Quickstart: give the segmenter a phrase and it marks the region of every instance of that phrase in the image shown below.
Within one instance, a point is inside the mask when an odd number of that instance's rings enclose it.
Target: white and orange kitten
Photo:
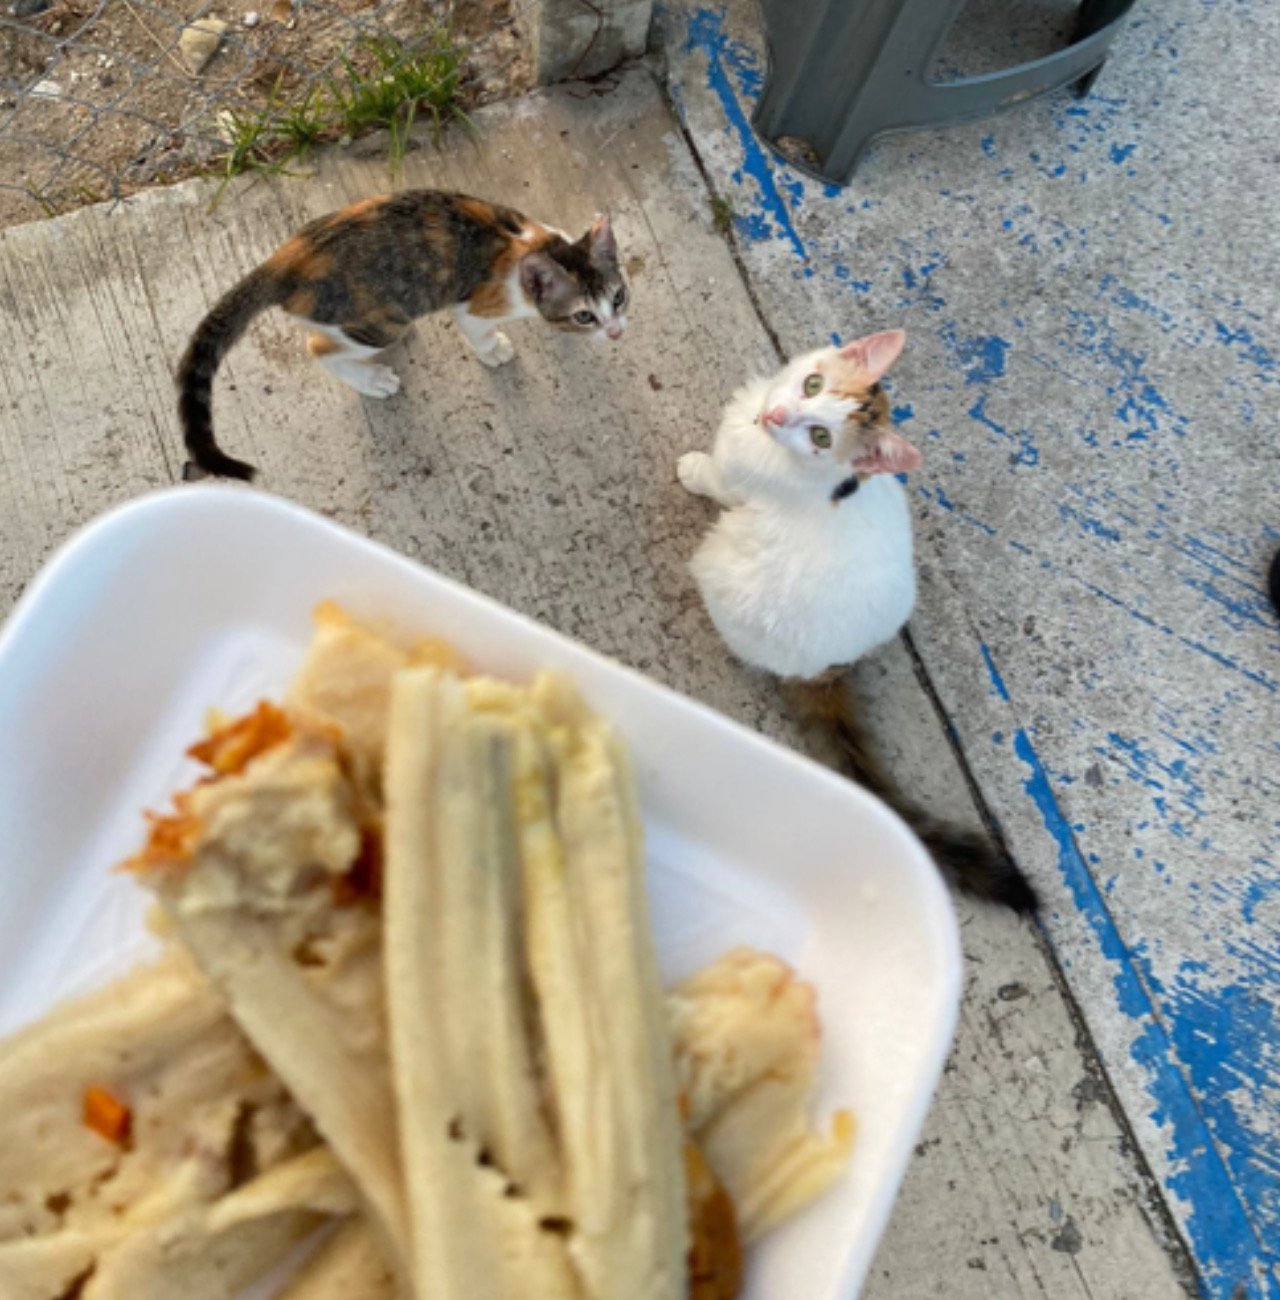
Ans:
[[[726,508],[692,559],[691,568],[710,617],[733,653],[746,663],[785,678],[809,679],[852,662],[899,633],[913,609],[915,593],[911,522],[903,490],[893,475],[917,467],[920,453],[891,426],[888,399],[878,383],[903,351],[905,333],[889,331],[796,358],[771,379],[756,379],[738,391],[728,404],[711,455],[692,451],[680,458],[677,475],[687,490],[710,498]]]
[[[985,835],[940,819],[902,793],[875,755],[849,676],[840,670],[900,633],[914,607],[915,587],[911,522],[904,491],[893,475],[918,467],[920,453],[892,428],[889,404],[879,382],[903,351],[905,333],[892,330],[799,357],[770,379],[757,379],[738,391],[727,406],[711,455],[694,451],[679,458],[678,475],[684,487],[725,507],[690,564],[711,619],[735,656],[785,680],[791,701],[805,716],[832,732],[851,778],[889,802],[912,825],[943,871],[961,890],[1026,914],[1038,908],[1036,889],[1000,846]]]

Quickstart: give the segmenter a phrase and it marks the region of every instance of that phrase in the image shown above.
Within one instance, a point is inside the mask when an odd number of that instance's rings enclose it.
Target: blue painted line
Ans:
[[[1224,619],[1234,632],[1243,630],[1243,624],[1249,624],[1259,627],[1270,633],[1276,629],[1276,619],[1268,601],[1259,593],[1250,600],[1244,601],[1222,592],[1209,581],[1198,578],[1182,578],[1183,585],[1198,592],[1214,603],[1222,607],[1231,617]],[[1272,640],[1270,649],[1280,649],[1280,641]]]
[[[1277,691],[1277,682],[1264,673],[1252,671],[1225,655],[1189,638],[1178,635],[1177,640],[1185,646],[1236,672],[1273,693]]]
[[[980,650],[986,666],[990,682],[998,697],[1005,703],[1011,703],[1011,697],[1002,677],[997,668],[989,648],[985,643],[980,643]]]
[[[1130,1052],[1142,1068],[1155,1105],[1150,1116],[1168,1136],[1168,1155],[1176,1170],[1169,1182],[1176,1194],[1192,1207],[1185,1223],[1202,1276],[1201,1291],[1206,1300],[1280,1300],[1280,1281],[1273,1271],[1278,1262],[1255,1232],[1232,1175],[1219,1152],[1213,1133],[1178,1065],[1177,1045],[1196,1047],[1195,1037],[1210,1028],[1202,1015],[1174,1025],[1179,1044],[1171,1040],[1151,991],[1161,993],[1148,964],[1125,943],[1077,843],[1075,831],[1060,809],[1044,766],[1024,728],[1018,727],[1013,734],[1013,751],[1029,771],[1023,786],[1058,849],[1058,868],[1076,906],[1091,928],[1101,952],[1116,968],[1113,980],[1120,1012],[1143,1027]],[[1238,1068],[1216,1056],[1202,1066],[1197,1084],[1209,1081],[1220,1086],[1200,1094],[1231,1117],[1231,1105],[1220,1089],[1224,1075]],[[986,644],[980,646],[993,692],[1003,701],[1012,705],[1010,693]],[[1251,1151],[1255,1135],[1247,1134],[1237,1150]],[[1220,1002],[1210,1013],[1214,1018],[1227,1013]],[[1255,1013],[1246,1023],[1255,1029],[1259,1018]],[[1198,994],[1207,1008],[1210,994]]]
[[[1186,648],[1203,655],[1273,693],[1278,689],[1277,682],[1264,673],[1255,672],[1218,652],[1178,633],[1096,585],[1080,580],[1086,589],[1148,626],[1174,639]]]
[[[1239,571],[1242,576],[1234,579],[1252,589],[1256,589],[1259,577],[1259,570],[1256,557],[1251,556],[1247,562],[1229,554],[1198,537],[1188,535],[1181,544],[1175,543],[1184,553],[1208,567],[1217,575],[1222,576],[1222,570],[1216,567],[1218,563],[1225,564]]]
[[[744,44],[730,39],[724,31],[724,11],[701,8],[688,15],[685,52],[700,51],[707,59],[707,86],[716,96],[742,150],[741,177],[750,177],[756,184],[763,212],[735,217],[735,228],[742,237],[754,241],[773,239],[775,226],[789,240],[800,257],[807,260],[807,251],[792,222],[788,207],[779,189],[770,155],[757,139],[730,79],[731,72],[746,92],[754,90],[754,98],[759,94],[762,76],[754,51]],[[794,202],[803,192],[803,184],[796,179],[792,195]]]

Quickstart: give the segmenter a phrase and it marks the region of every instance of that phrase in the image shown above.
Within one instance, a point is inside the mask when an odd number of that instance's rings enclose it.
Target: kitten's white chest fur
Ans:
[[[851,471],[850,466],[781,446],[758,423],[771,384],[757,380],[738,391],[727,407],[711,456],[693,452],[680,460],[680,479],[690,490],[715,499],[726,508],[692,559],[691,569],[713,622],[733,653],[744,662],[783,677],[813,678],[827,669],[848,664],[898,634],[912,612],[915,596],[911,520],[903,488],[890,473],[864,478],[854,494],[834,504],[831,493]]]

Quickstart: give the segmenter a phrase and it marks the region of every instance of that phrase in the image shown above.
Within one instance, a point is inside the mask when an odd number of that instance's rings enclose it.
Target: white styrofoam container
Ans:
[[[817,987],[824,1035],[822,1111],[852,1106],[860,1129],[849,1173],[834,1191],[750,1252],[746,1295],[752,1300],[851,1300],[862,1284],[937,1081],[954,1029],[961,980],[958,935],[949,899],[919,841],[879,801],[829,771],[463,587],[290,503],[246,490],[198,486],[158,492],[105,515],[64,545],[26,592],[0,634],[0,1035],[129,966],[150,947],[142,929],[143,891],[111,868],[140,844],[143,807],[160,807],[194,772],[181,753],[199,735],[209,706],[238,710],[283,691],[310,636],[310,611],[322,599],[453,641],[477,668],[517,680],[548,666],[569,671],[590,702],[617,724],[635,760],[646,829],[654,926],[665,976],[676,978],[742,941],[778,953]]]

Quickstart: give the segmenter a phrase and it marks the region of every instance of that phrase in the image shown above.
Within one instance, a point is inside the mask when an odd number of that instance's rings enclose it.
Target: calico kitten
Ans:
[[[220,451],[212,430],[212,383],[219,364],[256,315],[275,305],[312,327],[307,349],[328,371],[369,397],[387,398],[399,389],[396,372],[370,359],[400,339],[417,317],[449,307],[458,327],[484,364],[497,367],[514,357],[512,345],[498,327],[506,321],[537,315],[557,329],[618,339],[625,328],[628,293],[608,215],[601,216],[578,241],[507,208],[462,195],[421,189],[365,200],[308,224],[216,304],[195,332],[178,370],[179,410],[186,446],[196,471],[250,480],[255,468]]]
[[[726,509],[694,557],[691,568],[714,624],[738,659],[783,678],[811,679],[838,665],[847,665],[900,632],[912,610],[915,597],[911,523],[903,489],[892,475],[917,467],[920,453],[891,427],[887,397],[878,382],[901,353],[906,335],[895,331],[800,356],[772,379],[757,379],[740,390],[729,402],[711,454],[689,453],[679,460],[678,475],[687,490],[713,498]]]
[[[913,825],[943,869],[963,890],[1024,912],[1036,909],[1035,892],[1013,863],[988,840],[938,821],[905,799],[873,759],[844,669],[903,630],[915,602],[911,520],[903,489],[894,476],[919,466],[920,454],[891,424],[889,402],[879,382],[903,351],[905,333],[891,331],[798,357],[771,379],[757,379],[734,394],[726,410],[711,454],[692,452],[679,458],[678,477],[688,491],[711,498],[725,509],[691,561],[691,570],[716,629],[739,660],[782,678],[796,706],[834,733],[853,778],[887,800]]]

